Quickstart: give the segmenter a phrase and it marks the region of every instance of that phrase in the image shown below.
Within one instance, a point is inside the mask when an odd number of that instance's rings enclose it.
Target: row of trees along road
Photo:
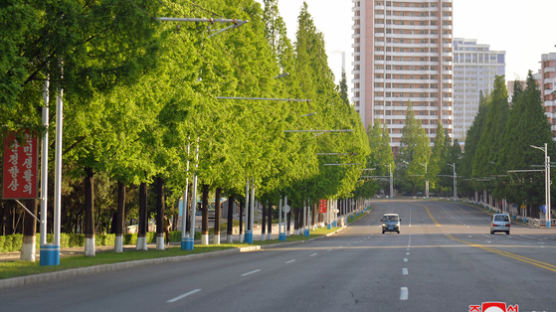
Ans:
[[[396,185],[399,191],[408,194],[414,194],[425,191],[425,181],[429,181],[430,191],[438,195],[444,195],[451,194],[453,190],[452,175],[452,169],[449,165],[457,162],[461,155],[461,150],[457,140],[451,141],[446,131],[439,121],[435,131],[435,136],[432,148],[427,134],[420,121],[416,119],[411,103],[409,103],[404,126],[402,130],[402,134],[400,148],[396,158]]]
[[[255,180],[258,199],[268,208],[276,204],[281,195],[288,195],[298,221],[303,201],[353,196],[355,190],[364,186],[360,176],[370,151],[368,140],[357,113],[342,100],[341,88],[335,86],[332,73],[327,64],[323,35],[316,28],[305,3],[299,15],[295,46],[287,37],[285,25],[278,12],[276,0],[264,0],[264,9],[254,0],[215,0],[198,5],[187,1],[117,1],[87,2],[70,0],[54,3],[33,0],[1,7],[3,33],[1,39],[0,83],[2,102],[0,116],[2,130],[36,129],[40,133],[46,130],[40,124],[41,93],[45,78],[50,78],[50,95],[56,94],[57,86],[64,89],[65,111],[63,169],[62,230],[68,232],[82,232],[93,241],[95,233],[110,231],[121,234],[127,224],[139,222],[139,237],[145,237],[147,219],[156,215],[158,236],[163,232],[163,215],[177,215],[177,202],[195,172],[199,176],[203,219],[208,216],[208,199],[214,192],[242,199],[246,178]],[[157,16],[194,17],[206,15],[250,21],[243,26],[211,36],[221,24],[159,22]],[[217,96],[311,99],[305,102],[222,100]],[[292,129],[354,129],[352,133],[334,133],[313,134],[283,132]],[[198,141],[200,154],[196,172],[194,152],[187,154],[187,146],[194,150]],[[11,201],[2,201],[2,213],[16,210]],[[350,153],[345,156],[317,156],[319,152]],[[357,166],[323,166],[328,163],[353,163]],[[49,132],[52,145],[55,124],[51,122]],[[49,197],[49,217],[52,217],[52,197]],[[95,255],[93,243],[85,254]],[[370,197],[372,193],[356,192],[357,196]],[[208,232],[207,223],[203,222],[203,233]],[[54,158],[51,145],[50,170]],[[187,161],[191,162],[190,171],[186,170]]]
[[[527,172],[509,173],[508,170],[521,170],[544,169],[544,154],[540,151],[531,147],[531,145],[543,147],[548,142],[548,155],[553,157],[555,149],[551,128],[545,114],[538,85],[529,71],[524,91],[520,84],[515,84],[513,98],[508,103],[508,96],[503,75],[496,77],[493,90],[490,94],[482,96],[477,116],[467,134],[465,152],[460,162],[461,173],[465,178],[462,190],[467,195],[504,209],[508,209],[507,203],[512,203],[527,208],[518,210],[520,215],[532,217],[539,217],[539,211],[538,206],[544,204],[544,174],[540,172]]]

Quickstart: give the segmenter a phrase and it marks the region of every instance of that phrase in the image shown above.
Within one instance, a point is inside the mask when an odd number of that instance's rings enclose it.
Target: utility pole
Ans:
[[[390,188],[390,199],[393,199],[394,197],[393,185],[393,181],[392,164],[390,163],[388,164],[389,168],[389,172]]]
[[[456,201],[457,199],[457,178],[456,169],[456,165],[455,163],[447,164],[453,168],[453,200]]]
[[[428,200],[429,196],[429,188],[428,171],[428,166],[427,162],[424,163],[425,171],[425,196]]]
[[[551,182],[550,179],[550,158],[548,155],[547,143],[544,143],[544,148],[536,146],[530,145],[530,147],[540,150],[544,152],[544,158],[545,162],[544,166],[545,176],[545,213],[546,227],[549,228],[551,227],[551,209],[550,204],[551,206],[550,187]]]

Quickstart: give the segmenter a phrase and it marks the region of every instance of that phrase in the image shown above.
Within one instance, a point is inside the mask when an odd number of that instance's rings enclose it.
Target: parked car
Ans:
[[[508,236],[510,233],[511,220],[508,213],[497,213],[493,215],[492,220],[490,227],[490,233],[491,235],[495,233],[496,232],[505,232]]]
[[[385,215],[381,218],[382,226],[382,234],[383,234],[387,231],[400,233],[400,224],[401,220],[398,214],[390,213],[388,214],[383,214]]]

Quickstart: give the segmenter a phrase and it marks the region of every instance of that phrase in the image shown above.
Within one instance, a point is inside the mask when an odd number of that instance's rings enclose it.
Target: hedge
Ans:
[[[21,250],[22,246],[23,234],[12,234],[10,235],[0,236],[0,252],[15,252]],[[69,233],[61,233],[60,240],[61,248],[76,247],[84,247],[85,235],[83,234]],[[113,246],[115,243],[115,234],[95,234],[95,242],[96,246]],[[135,245],[137,241],[137,234],[124,234],[124,245]],[[181,242],[181,231],[177,231],[175,232],[170,232],[170,242]],[[146,235],[147,243],[156,243],[156,232],[147,232]],[[47,242],[52,242],[53,238],[53,234],[47,234]],[[36,234],[36,243],[38,247],[40,244],[40,234]],[[200,233],[196,232],[195,238],[200,240]]]

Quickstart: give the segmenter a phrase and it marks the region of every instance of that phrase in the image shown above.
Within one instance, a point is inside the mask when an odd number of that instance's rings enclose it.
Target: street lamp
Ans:
[[[393,188],[393,180],[392,167],[390,162],[388,165],[389,169],[389,173],[390,189],[390,199],[393,199],[394,195]],[[385,164],[384,166],[386,166]]]
[[[456,168],[456,164],[454,163],[448,163],[448,166],[451,166],[453,169],[453,198],[455,202],[457,199],[457,181]]]
[[[544,170],[545,172],[545,206],[546,214],[545,212],[546,227],[549,228],[551,227],[551,205],[550,186],[551,182],[550,181],[550,157],[548,154],[547,143],[544,143],[544,148],[532,145],[530,147],[540,150],[544,152],[545,160]]]

